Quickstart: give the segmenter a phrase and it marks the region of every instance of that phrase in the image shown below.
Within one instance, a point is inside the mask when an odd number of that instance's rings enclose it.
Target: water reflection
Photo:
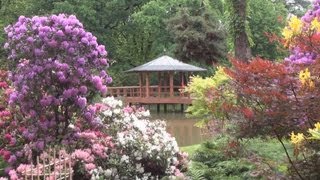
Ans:
[[[200,129],[194,126],[196,119],[190,118],[185,117],[185,114],[181,113],[162,113],[158,114],[154,112],[151,112],[152,119],[158,119],[165,120],[167,123],[167,130],[171,135],[175,137],[177,141],[179,146],[186,146],[200,143],[201,142],[206,139],[206,138],[201,135],[201,133]]]

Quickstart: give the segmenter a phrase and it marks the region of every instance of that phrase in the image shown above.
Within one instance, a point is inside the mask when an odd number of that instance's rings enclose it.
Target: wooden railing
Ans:
[[[107,95],[109,96],[120,97],[147,97],[146,91],[146,87],[139,88],[141,87],[139,86],[125,86],[121,87],[108,87],[108,91]],[[161,86],[160,88],[157,86],[149,86],[149,97],[170,97],[170,87],[168,86]],[[181,86],[174,86],[173,89],[173,97],[189,97],[189,94],[184,92],[183,91],[183,87]]]
[[[46,180],[50,179],[61,180],[72,180],[73,172],[72,163],[72,159],[70,155],[68,154],[63,154],[59,151],[55,149],[49,149],[47,153],[44,153],[48,155],[47,156],[43,156],[41,161],[39,155],[36,160],[37,160],[36,165],[31,164],[31,165],[27,166],[30,167],[23,172],[22,171],[23,179],[26,180],[39,180],[41,179]]]

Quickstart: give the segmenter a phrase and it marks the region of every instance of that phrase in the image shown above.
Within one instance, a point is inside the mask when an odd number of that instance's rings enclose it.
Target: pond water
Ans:
[[[201,142],[207,139],[206,135],[203,135],[203,132],[198,128],[194,126],[197,120],[192,118],[187,118],[184,113],[161,113],[151,112],[151,119],[158,119],[165,120],[167,124],[167,130],[172,136],[176,138],[177,141],[179,146],[187,146],[200,143]]]

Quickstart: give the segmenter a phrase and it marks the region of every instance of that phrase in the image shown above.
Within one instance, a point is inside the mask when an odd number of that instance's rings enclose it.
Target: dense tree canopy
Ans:
[[[277,49],[277,44],[269,41],[269,36],[275,35],[280,36],[285,23],[286,16],[288,12],[283,2],[278,2],[270,0],[255,0],[249,2],[249,19],[248,19],[252,42],[251,47],[253,56],[260,56],[264,58],[271,59],[278,59],[283,57],[283,53]]]
[[[98,39],[100,44],[104,44],[109,50],[110,63],[112,67],[109,73],[113,76],[115,85],[124,84],[128,85],[137,83],[128,78],[127,74],[119,73],[146,62],[163,54],[167,54],[187,61],[191,60],[201,63],[212,61],[221,62],[227,54],[236,50],[235,46],[231,43],[232,37],[244,37],[238,36],[231,32],[239,32],[235,26],[229,26],[232,22],[231,14],[232,0],[165,0],[161,1],[155,0],[112,0],[108,1],[100,0],[67,0],[63,1],[51,0],[22,0],[16,1],[2,0],[0,10],[1,17],[0,22],[0,43],[3,47],[4,39],[3,28],[15,21],[20,15],[29,16],[38,15],[38,16],[56,13],[74,14],[85,25],[86,29],[94,34]],[[237,24],[244,28],[247,39],[248,50],[252,51],[253,56],[257,55],[273,59],[277,59],[282,55],[278,53],[276,44],[270,44],[266,34],[272,34],[279,35],[284,24],[282,20],[286,19],[288,13],[299,7],[301,11],[309,4],[303,0],[295,1],[275,0],[252,0],[246,2],[246,19]],[[189,28],[177,29],[181,23],[187,23]],[[2,48],[0,48],[0,57],[3,61],[6,56]]]

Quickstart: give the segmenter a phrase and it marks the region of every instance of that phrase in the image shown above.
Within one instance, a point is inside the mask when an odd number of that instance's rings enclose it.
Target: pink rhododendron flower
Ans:
[[[87,163],[89,164],[85,164],[85,167],[86,171],[90,172],[92,170],[96,168],[95,164],[91,163]]]

